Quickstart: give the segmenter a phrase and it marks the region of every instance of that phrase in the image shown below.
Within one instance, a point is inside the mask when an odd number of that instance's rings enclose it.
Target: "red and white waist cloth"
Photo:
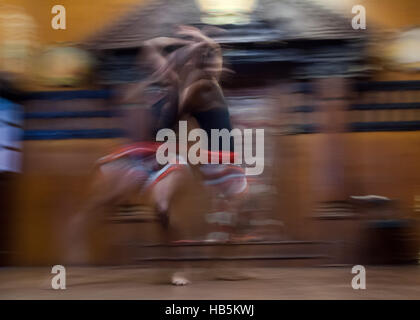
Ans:
[[[156,159],[156,151],[162,143],[150,142],[140,142],[124,146],[109,154],[99,159],[97,163],[105,173],[107,169],[105,165],[112,165],[118,168],[124,168],[132,172],[132,174],[138,174],[144,177],[145,172],[148,177],[144,188],[150,188],[158,182],[174,171],[185,169],[185,166],[189,166],[186,160],[181,155],[174,155],[174,160],[163,166],[158,163]],[[248,184],[244,170],[238,165],[230,163],[214,164],[201,164],[199,169],[205,185],[215,189],[218,194],[227,198],[241,194],[247,191]],[[232,163],[234,158],[234,153],[225,151],[219,152],[208,151],[209,161],[215,158],[220,160],[228,156]]]

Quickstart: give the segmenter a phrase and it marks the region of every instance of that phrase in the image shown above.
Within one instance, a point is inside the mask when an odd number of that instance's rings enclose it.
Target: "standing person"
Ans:
[[[176,34],[189,38],[196,43],[196,49],[185,64],[185,57],[189,55],[184,52],[188,50],[188,46],[177,50],[168,62],[177,72],[179,80],[179,105],[178,114],[189,115],[196,119],[200,128],[206,132],[208,137],[212,137],[212,130],[223,130],[231,133],[232,127],[230,115],[227,103],[219,83],[221,73],[223,69],[223,61],[221,46],[197,28],[189,26],[181,26]],[[213,230],[207,234],[206,241],[214,241],[218,242],[231,241],[236,226],[238,210],[242,203],[248,187],[247,180],[243,169],[239,166],[234,164],[235,151],[232,136],[229,145],[225,145],[220,137],[217,145],[213,145],[213,141],[208,141],[208,147],[209,163],[212,158],[218,159],[219,163],[204,164],[199,167],[204,183],[211,192],[212,204],[211,211],[207,216],[208,221],[212,223]],[[227,272],[225,267],[223,272],[213,269],[219,279],[239,280],[245,277],[234,270]],[[225,246],[216,247],[215,256],[225,254]],[[229,159],[229,163],[220,162],[225,155]],[[185,278],[181,274],[180,279]]]
[[[169,164],[163,168],[157,164],[155,154],[158,144],[154,140],[154,134],[159,128],[172,124],[177,115],[178,101],[178,78],[176,73],[168,67],[167,56],[164,52],[164,48],[170,46],[181,46],[191,42],[180,39],[166,38],[155,38],[145,42],[140,57],[142,63],[147,65],[151,74],[145,81],[128,87],[117,99],[126,115],[126,126],[131,143],[125,145],[114,152],[98,160],[97,167],[91,190],[91,194],[83,208],[72,217],[68,225],[67,242],[71,244],[70,250],[66,250],[67,254],[66,258],[72,263],[86,263],[89,259],[89,251],[87,247],[87,237],[90,229],[108,210],[122,203],[135,194],[150,190],[156,206],[156,210],[162,224],[166,228],[168,224],[168,213],[170,201],[179,185],[189,176],[189,169],[181,159],[181,164]],[[152,86],[159,88],[159,96],[156,102],[152,100],[157,95],[150,95]],[[137,117],[132,117],[133,111],[137,113]],[[132,124],[132,119],[140,121]]]
[[[160,98],[149,108],[142,108],[143,118],[142,124],[148,123],[135,140],[144,142],[131,144],[122,148],[98,161],[99,166],[98,175],[94,181],[93,196],[84,208],[71,221],[73,251],[86,256],[86,238],[89,222],[96,221],[103,215],[105,209],[120,203],[133,193],[138,193],[148,187],[152,187],[152,195],[156,204],[156,209],[164,226],[168,225],[170,200],[180,184],[189,174],[188,167],[181,164],[183,159],[176,164],[169,164],[162,168],[156,165],[155,155],[158,145],[149,139],[160,128],[171,128],[182,115],[189,114],[196,118],[201,128],[210,133],[212,129],[224,129],[231,130],[229,111],[218,81],[222,67],[221,51],[218,45],[195,28],[181,27],[178,34],[191,37],[193,41],[169,38],[158,38],[147,41],[141,58],[154,73],[149,79],[133,86],[122,95],[121,100],[127,106],[134,106],[148,102],[147,89],[157,82],[163,92]],[[224,207],[245,191],[247,185],[244,173],[237,165],[204,165],[201,170],[206,184],[212,186],[215,193],[224,199],[221,203]],[[162,48],[179,44],[184,45],[170,54],[164,55]],[[216,150],[212,145],[208,155],[226,152],[231,154],[233,144],[226,150],[220,149]],[[187,284],[189,280],[180,276],[174,276],[171,282],[175,284]]]
[[[227,103],[219,83],[221,73],[223,69],[222,51],[220,45],[197,28],[186,26],[181,26],[178,31],[178,35],[185,36],[200,44],[199,49],[194,51],[193,58],[178,71],[180,80],[180,103],[180,113],[187,113],[196,119],[201,129],[205,131],[210,138],[212,130],[226,130],[230,133],[232,129],[231,119]],[[209,158],[215,157],[220,160],[226,154],[231,163],[207,164],[201,165],[200,169],[205,185],[209,186],[212,191],[213,212],[208,215],[209,220],[219,227],[208,234],[207,241],[229,241],[233,233],[237,218],[237,212],[247,188],[247,180],[243,170],[240,166],[233,164],[233,159],[235,155],[232,135],[229,139],[229,146],[223,145],[221,137],[218,142],[218,146],[213,145],[213,141],[209,141]]]

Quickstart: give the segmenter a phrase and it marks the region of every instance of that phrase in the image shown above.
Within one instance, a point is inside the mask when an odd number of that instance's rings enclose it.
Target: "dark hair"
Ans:
[[[179,72],[190,62],[192,62],[192,68],[201,70],[205,73],[207,68],[211,67],[212,62],[211,60],[214,55],[213,49],[209,46],[206,45],[195,49],[194,52],[191,52],[191,48],[187,46],[182,47],[173,52],[170,56],[168,60],[170,66],[174,71]]]

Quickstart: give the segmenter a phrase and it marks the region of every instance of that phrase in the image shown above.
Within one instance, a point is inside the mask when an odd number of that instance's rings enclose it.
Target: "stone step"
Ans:
[[[133,263],[145,266],[157,266],[161,264],[174,266],[179,265],[186,264],[199,267],[214,263],[250,267],[291,266],[310,266],[325,265],[331,263],[334,255],[334,250],[335,246],[332,242],[310,241],[276,241],[254,242],[236,242],[226,243],[202,242],[198,241],[189,243],[179,243],[167,245],[159,244],[152,244],[148,245],[132,243],[123,245],[131,257]]]

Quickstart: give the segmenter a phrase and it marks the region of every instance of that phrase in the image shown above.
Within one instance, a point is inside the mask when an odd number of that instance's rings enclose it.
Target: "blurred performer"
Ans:
[[[155,132],[162,128],[172,128],[182,116],[191,116],[195,118],[200,126],[210,138],[212,129],[232,131],[232,127],[228,108],[219,81],[223,68],[222,50],[218,44],[198,29],[190,26],[181,26],[176,35],[189,38],[188,40],[180,40],[169,38],[158,38],[149,40],[141,58],[147,63],[152,62],[153,66],[157,71],[158,78],[163,79],[170,84],[169,94],[165,94],[151,109],[154,116],[159,119]],[[214,213],[210,213],[209,219],[220,229],[210,233],[207,240],[220,241],[229,240],[232,233],[236,218],[237,207],[242,201],[241,197],[247,189],[247,182],[243,169],[239,166],[232,164],[234,156],[232,137],[227,148],[220,138],[218,147],[212,145],[210,140],[208,153],[209,161],[213,158],[220,159],[226,155],[231,164],[209,164],[200,166],[200,171],[204,179],[204,183],[212,189],[213,209]],[[176,185],[169,178],[154,187],[155,198],[161,212],[167,212],[170,198],[167,194],[172,194],[176,189]],[[157,42],[162,46],[173,46],[180,43],[185,45],[164,57],[156,48]],[[134,96],[138,90],[135,86],[130,95]]]
[[[200,127],[206,131],[208,137],[211,137],[212,128],[231,132],[232,128],[230,113],[222,90],[219,83],[222,70],[224,70],[221,46],[196,28],[188,26],[181,26],[178,32],[179,35],[189,37],[194,41],[202,44],[190,61],[179,70],[180,84],[180,112],[189,114],[196,119]],[[235,155],[233,140],[230,135],[229,146],[225,146],[220,138],[217,146],[213,145],[213,141],[209,141],[209,164],[200,165],[200,170],[204,183],[211,191],[212,207],[206,217],[211,229],[207,236],[206,240],[220,242],[235,241],[234,236],[238,220],[238,212],[248,188],[247,180],[243,169],[238,165],[233,164]],[[211,266],[216,278],[223,280],[238,280],[250,277],[236,269],[230,270],[226,268],[215,268]],[[215,246],[215,257],[225,255],[226,246]],[[214,157],[221,162],[213,164],[210,160]],[[222,160],[227,154],[228,163]]]
[[[168,104],[161,111],[160,119],[168,119],[177,120],[184,116],[191,116],[195,118],[201,129],[205,130],[208,136],[211,137],[211,129],[232,131],[232,127],[228,107],[219,83],[220,76],[223,70],[222,52],[220,46],[214,41],[196,28],[187,26],[181,26],[176,34],[185,37],[194,42],[180,48],[169,55],[162,73],[171,72],[171,79],[176,79],[172,88],[178,88],[178,103]],[[226,241],[231,240],[237,218],[238,207],[242,201],[242,197],[247,189],[247,181],[243,169],[239,166],[233,164],[234,152],[233,138],[229,138],[229,146],[225,146],[220,139],[218,146],[213,146],[210,140],[208,144],[209,148],[208,152],[209,162],[215,157],[219,162],[224,155],[231,163],[224,164],[218,163],[201,165],[200,170],[204,183],[211,190],[212,206],[211,211],[208,215],[208,221],[214,222],[210,225],[215,229],[208,234],[207,241]],[[172,181],[168,179],[155,186],[155,190],[163,189],[172,190],[176,189],[176,184],[171,185]],[[172,282],[178,284],[185,284],[189,282],[181,272],[173,274]],[[177,122],[166,121],[163,127],[171,128]],[[159,194],[166,198],[165,192]]]
[[[159,128],[171,126],[177,117],[178,99],[178,76],[168,67],[167,58],[163,52],[164,47],[184,45],[190,42],[181,39],[163,38],[157,38],[145,42],[141,57],[142,61],[149,67],[152,74],[148,79],[125,90],[117,99],[125,112],[127,121],[135,120],[139,123],[125,123],[129,137],[133,142],[98,160],[96,174],[89,199],[85,206],[71,220],[69,226],[71,249],[67,257],[72,263],[88,261],[87,236],[91,227],[110,209],[124,202],[133,196],[142,192],[151,193],[159,217],[163,227],[168,227],[168,213],[170,201],[179,184],[187,179],[190,173],[188,167],[183,159],[179,159],[178,164],[168,164],[162,168],[156,161],[155,153],[159,145],[155,141],[155,133]],[[150,92],[153,86],[160,88],[160,99],[153,103]]]
[[[171,200],[178,187],[190,174],[186,161],[176,154],[177,163],[170,163],[162,168],[157,164],[155,154],[159,145],[155,143],[153,135],[161,128],[171,128],[182,115],[192,115],[210,137],[211,129],[232,129],[228,109],[221,89],[218,82],[222,68],[222,59],[220,46],[195,28],[182,26],[177,34],[192,38],[192,41],[169,38],[158,38],[146,41],[140,58],[154,73],[144,82],[133,86],[122,95],[121,99],[128,109],[132,106],[140,111],[142,122],[138,124],[142,130],[133,134],[135,141],[146,141],[128,145],[99,160],[98,176],[95,180],[92,197],[86,207],[73,218],[70,227],[72,231],[72,244],[77,254],[86,254],[87,250],[83,248],[90,223],[97,220],[107,208],[120,204],[135,193],[143,192],[147,189],[151,190],[156,209],[163,226],[167,227]],[[206,185],[211,186],[217,199],[218,211],[228,209],[246,189],[247,185],[243,170],[238,166],[227,164],[211,164],[202,166],[201,170]],[[232,140],[229,149],[223,150],[224,145],[219,140],[219,150],[210,144],[209,158],[216,156],[219,160],[222,153],[227,153],[229,159],[233,159]],[[148,90],[155,84],[159,84],[162,93],[157,102],[152,103],[148,97]],[[189,283],[185,277],[174,275],[171,283],[183,285]],[[170,46],[183,46],[166,56],[163,49]],[[140,105],[152,105],[141,109]],[[212,240],[226,240],[217,238]]]
[[[220,45],[196,28],[189,26],[181,26],[178,31],[178,35],[190,37],[194,41],[201,44],[187,64],[183,64],[179,71],[180,85],[179,93],[180,101],[180,113],[189,114],[196,119],[200,127],[211,137],[211,129],[221,130],[225,129],[231,132],[232,128],[228,107],[219,83],[220,76],[223,69],[223,60]],[[234,146],[232,137],[230,137],[229,146],[224,146],[220,137],[218,146],[212,145],[213,141],[209,141],[209,162],[214,157],[221,162],[222,157],[227,156],[230,163],[209,164],[201,165],[200,169],[205,185],[209,187],[212,192],[213,211],[207,215],[207,220],[215,227],[215,231],[208,233],[207,241],[226,241],[231,240],[236,222],[238,208],[247,189],[247,181],[243,169],[239,166],[234,164]],[[177,53],[182,55],[182,48]]]

